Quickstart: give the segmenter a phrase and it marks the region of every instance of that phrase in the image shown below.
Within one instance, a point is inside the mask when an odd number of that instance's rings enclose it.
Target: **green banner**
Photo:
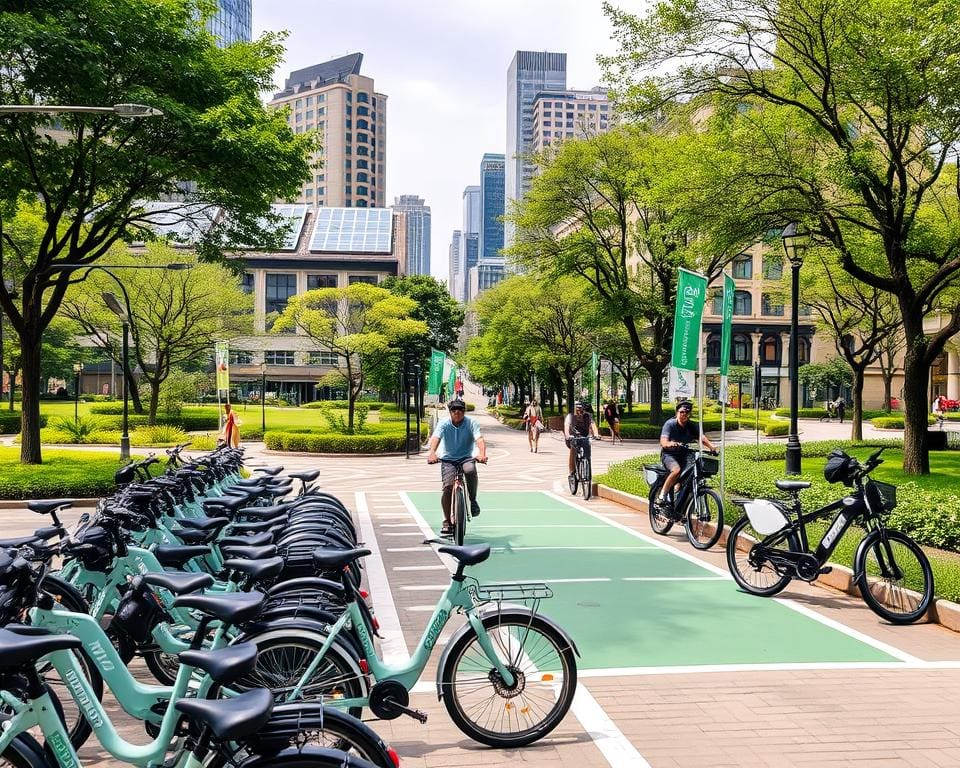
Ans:
[[[720,374],[724,377],[728,375],[732,338],[732,322],[734,306],[735,283],[729,275],[724,273],[722,322],[721,345]],[[726,392],[722,396],[726,398]]]
[[[687,398],[693,397],[695,393],[695,378],[701,346],[700,336],[703,311],[706,299],[707,281],[704,276],[681,268],[679,271],[675,315],[670,378],[670,399],[682,397]]]
[[[449,398],[453,398],[455,395],[455,388],[457,376],[457,366],[452,360],[451,363],[447,386],[447,393]]]
[[[443,377],[443,370],[445,358],[444,352],[438,350],[432,349],[431,354],[430,366],[427,385],[427,393],[431,395],[439,395]]]
[[[228,341],[215,342],[215,358],[216,386],[218,390],[229,390],[229,354]]]

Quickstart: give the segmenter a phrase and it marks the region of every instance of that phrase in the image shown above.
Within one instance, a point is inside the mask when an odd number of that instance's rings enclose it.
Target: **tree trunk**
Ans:
[[[15,401],[16,377],[19,369],[17,368],[9,372],[9,411],[15,411]]]
[[[148,418],[148,424],[152,426],[156,424],[156,416],[158,408],[160,390],[161,382],[158,380],[152,380],[149,382],[150,386],[150,396]]]
[[[632,370],[628,369],[623,375],[624,377],[626,390],[625,395],[627,410],[628,413],[632,413],[633,405],[633,394],[632,387],[635,376]]]
[[[925,345],[912,343],[912,339],[908,338],[904,364],[904,446],[903,470],[905,474],[929,474],[929,458],[927,448],[927,436],[928,382],[929,366],[924,363]]]
[[[41,345],[40,338],[33,340],[21,336],[21,365],[23,372],[21,439],[21,464],[42,464],[40,436],[40,413]]]
[[[888,413],[892,411],[892,388],[893,374],[884,372],[882,375],[884,387],[884,402],[883,409]]]
[[[138,384],[131,371],[123,372],[127,380],[128,393],[134,412],[140,416],[144,413],[142,402],[140,397]]]
[[[650,388],[651,392],[650,399],[650,412],[649,423],[653,425],[660,425],[663,421],[663,411],[662,407],[663,395],[663,373],[666,367],[664,364],[650,363],[643,366],[650,376]]]
[[[567,406],[567,412],[572,413],[575,400],[575,378],[574,373],[571,369],[567,368],[565,372],[565,383]]]
[[[851,424],[851,440],[860,442],[863,438],[863,393],[865,373],[865,366],[857,366],[853,368],[853,406]]]

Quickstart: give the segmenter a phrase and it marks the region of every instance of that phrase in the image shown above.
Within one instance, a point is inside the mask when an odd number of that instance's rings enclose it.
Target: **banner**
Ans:
[[[724,272],[721,347],[720,372],[721,428],[720,482],[722,495],[725,488],[725,455],[726,409],[729,393],[728,374],[732,340],[732,322],[734,307],[735,284],[732,278]]]
[[[443,351],[432,349],[431,352],[430,366],[427,384],[427,393],[431,395],[439,395],[441,386],[443,380],[444,364],[446,357]]]
[[[680,268],[679,273],[674,325],[674,331],[671,362],[669,395],[671,399],[694,397],[696,376],[701,344],[700,338],[702,317],[706,297],[707,281],[702,275]]]
[[[217,390],[229,390],[229,354],[228,341],[215,342],[215,358],[216,386]]]
[[[453,399],[455,395],[457,375],[457,368],[455,361],[449,360],[450,368],[447,381],[447,392],[448,398]]]

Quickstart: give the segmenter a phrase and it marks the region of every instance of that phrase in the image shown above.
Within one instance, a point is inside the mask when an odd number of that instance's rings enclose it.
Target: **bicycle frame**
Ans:
[[[821,566],[826,563],[845,533],[853,523],[861,519],[866,521],[868,533],[874,524],[875,514],[867,502],[862,488],[858,488],[854,493],[809,513],[804,513],[799,510],[799,499],[792,508],[796,518],[787,526],[763,540],[764,545],[774,544],[793,533],[799,535],[802,553],[813,555]],[[836,512],[827,530],[821,539],[815,551],[811,552],[806,524],[815,519],[824,516]],[[780,556],[791,554],[782,551]]]
[[[476,612],[473,599],[464,582],[453,580],[440,598],[428,623],[409,661],[400,666],[390,666],[379,657],[355,599],[350,599],[344,612],[330,629],[327,637],[317,655],[289,695],[286,701],[292,701],[300,697],[302,688],[320,665],[326,653],[340,632],[349,625],[353,627],[364,653],[364,657],[374,678],[378,682],[385,680],[397,681],[409,691],[421,677],[435,646],[437,639],[449,620],[454,608],[466,614],[468,622],[477,634],[479,644],[490,662],[501,676],[507,686],[514,685],[514,676],[498,657],[488,634]],[[368,705],[369,698],[331,699],[324,703],[339,708],[363,707]]]

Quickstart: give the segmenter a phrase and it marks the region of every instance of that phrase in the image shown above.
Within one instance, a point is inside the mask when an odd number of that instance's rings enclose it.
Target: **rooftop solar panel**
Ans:
[[[289,227],[280,250],[292,251],[296,249],[304,224],[309,206],[301,204],[279,204],[271,206],[273,213],[283,219],[280,225]]]
[[[391,253],[392,213],[389,209],[379,208],[318,208],[317,217],[309,249],[314,252],[360,253]]]

